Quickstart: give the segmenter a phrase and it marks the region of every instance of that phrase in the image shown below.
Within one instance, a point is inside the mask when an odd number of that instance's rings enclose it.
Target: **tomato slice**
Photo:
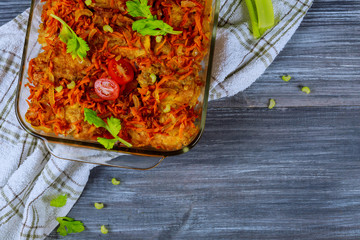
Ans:
[[[123,59],[121,59],[117,61],[113,58],[109,63],[109,68],[108,66],[109,73],[112,79],[116,81],[118,84],[123,85],[127,84],[127,83],[132,81],[134,78],[134,70],[131,64],[127,61]]]
[[[105,100],[114,100],[118,98],[119,96],[120,88],[117,82],[113,81],[115,80],[105,78],[101,78],[101,79],[96,80],[94,85],[95,91],[96,94],[101,98]]]

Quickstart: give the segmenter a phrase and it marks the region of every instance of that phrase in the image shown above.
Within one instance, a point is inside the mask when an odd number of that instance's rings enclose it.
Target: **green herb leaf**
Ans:
[[[59,196],[55,198],[50,201],[50,206],[57,207],[62,207],[66,205],[67,199],[67,195],[65,194],[63,195],[59,195]]]
[[[87,43],[81,38],[76,35],[76,34],[70,27],[67,23],[57,16],[53,14],[50,14],[50,16],[57,20],[62,24],[62,28],[60,32],[59,39],[67,45],[67,53],[71,53],[73,60],[74,58],[79,57],[82,61],[84,57],[86,57],[87,53],[90,49]]]
[[[63,26],[60,32],[59,37],[62,42],[66,43],[71,39],[73,38],[73,34],[71,30],[66,26],[63,25]]]
[[[67,41],[67,53],[70,53],[71,54],[73,59],[75,59],[77,55],[77,49],[78,49],[80,45],[76,38],[72,38]]]
[[[121,129],[121,121],[119,119],[112,117],[107,119],[107,123],[108,127],[106,128],[112,135],[112,136],[116,138],[119,133]]]
[[[85,0],[85,4],[88,6],[90,6],[92,4],[92,0]]]
[[[113,117],[107,119],[107,124],[99,117],[97,116],[96,112],[90,109],[84,108],[84,113],[85,119],[83,119],[89,123],[90,124],[94,124],[97,128],[102,127],[106,129],[111,133],[114,138],[115,139],[97,138],[98,142],[104,146],[108,150],[113,148],[115,143],[119,141],[128,147],[132,147],[132,144],[129,143],[116,135],[120,134],[119,133],[121,129],[121,122],[120,120]]]
[[[66,229],[65,226],[66,225],[60,225],[57,230],[58,233],[62,236],[66,236],[68,234]]]
[[[98,117],[96,112],[90,109],[86,108],[84,108],[84,114],[85,118],[84,120],[88,122],[90,124],[94,124],[97,128],[101,127],[106,128],[107,125],[106,124],[100,117]]]
[[[182,33],[182,31],[174,31],[172,27],[161,20],[145,19],[140,19],[142,20],[135,21],[132,26],[132,30],[136,31],[145,36],[145,35],[156,36],[160,35],[173,34],[177,35]]]
[[[87,56],[86,55],[89,48],[87,44],[83,39],[79,38],[71,38],[67,43],[67,53],[69,53],[71,54],[73,59],[77,58],[78,56],[81,60],[82,59]]]
[[[57,230],[57,231],[61,236],[65,236],[70,233],[76,233],[84,231],[85,228],[84,227],[82,222],[80,221],[74,221],[74,219],[73,218],[65,217],[57,217],[56,219],[59,223],[60,224]]]
[[[77,38],[79,45],[79,49],[78,47],[77,52],[78,58],[79,56],[81,60],[86,57],[87,53],[90,49],[87,43],[86,42],[86,41],[79,37],[80,38]]]
[[[153,17],[150,10],[150,6],[146,5],[148,4],[148,1],[146,0],[133,0],[131,1],[127,1],[126,4],[128,13],[133,17],[144,17],[150,19],[154,18]]]
[[[98,137],[97,140],[100,144],[101,144],[108,150],[112,149],[114,146],[114,144],[119,140],[116,138],[112,139],[102,138]]]
[[[144,36],[146,35],[155,36],[170,34],[175,34],[175,35],[183,33],[181,31],[174,31],[172,27],[161,20],[157,20],[151,13],[150,8],[147,4],[148,4],[147,0],[134,0],[126,2],[127,10],[131,16],[136,17],[143,17],[147,19],[138,20],[133,23],[132,27],[133,31],[136,31]]]

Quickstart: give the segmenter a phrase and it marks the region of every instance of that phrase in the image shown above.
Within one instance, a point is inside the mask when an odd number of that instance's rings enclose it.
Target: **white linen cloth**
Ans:
[[[43,239],[57,226],[56,217],[66,216],[81,194],[89,176],[90,170],[96,165],[84,164],[61,160],[51,156],[41,140],[36,139],[22,130],[16,118],[14,102],[29,10],[27,10],[12,21],[0,27],[0,159],[1,163],[0,172],[0,240]],[[245,1],[241,0],[234,1],[228,0],[221,0],[220,14],[215,52],[210,95],[210,100],[233,95],[245,89],[259,77],[272,62],[294,33],[312,3],[312,0],[273,0],[277,25],[260,39],[256,40],[251,36]],[[50,207],[49,203],[52,198],[64,193],[68,194],[68,201],[65,207],[59,208]]]

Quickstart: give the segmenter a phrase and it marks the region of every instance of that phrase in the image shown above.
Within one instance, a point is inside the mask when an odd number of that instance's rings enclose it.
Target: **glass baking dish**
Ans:
[[[200,95],[196,108],[202,109],[200,119],[195,123],[199,129],[198,133],[187,146],[183,146],[181,149],[173,151],[160,150],[146,147],[136,148],[138,147],[129,148],[122,146],[118,146],[111,150],[105,150],[100,144],[95,141],[90,141],[79,140],[69,136],[57,136],[54,134],[49,134],[34,128],[25,119],[25,114],[28,108],[28,104],[26,101],[30,94],[29,90],[25,85],[28,81],[28,68],[30,60],[36,57],[41,51],[41,46],[37,41],[39,33],[38,32],[41,21],[42,8],[44,3],[39,0],[32,0],[23,54],[16,98],[16,114],[21,126],[30,134],[44,141],[45,145],[53,156],[64,159],[103,165],[142,170],[150,169],[156,166],[166,157],[186,153],[197,144],[204,130],[211,76],[212,62],[214,51],[217,24],[219,9],[219,0],[210,0],[212,4],[211,20],[210,24],[211,34],[211,41],[209,45],[208,53],[202,63],[202,67],[201,76],[205,84]]]

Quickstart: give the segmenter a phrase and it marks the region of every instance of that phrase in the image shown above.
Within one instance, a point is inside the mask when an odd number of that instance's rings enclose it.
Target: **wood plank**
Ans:
[[[280,108],[272,110],[260,109],[210,109],[205,133],[198,146],[186,154],[166,159],[158,168],[145,172],[122,170],[106,167],[99,167],[93,170],[83,195],[68,216],[83,220],[87,230],[82,233],[68,236],[67,239],[237,239],[357,239],[360,234],[360,121],[360,107],[333,108]],[[101,235],[99,227],[103,224],[109,225],[110,233],[105,236]],[[101,210],[96,210],[93,206],[94,201],[103,202],[107,206]],[[114,186],[109,182],[113,176],[121,179],[122,183],[118,186]],[[57,239],[57,234],[53,232],[48,239]]]
[[[234,97],[221,100],[211,105],[221,107],[266,107],[269,98],[275,98],[279,106],[284,107],[299,106],[360,105],[360,99],[360,25],[360,1],[343,1],[324,0],[315,2],[300,27],[285,48],[276,59],[274,63],[266,70],[265,74],[256,81],[250,88]],[[305,85],[310,87],[313,92],[309,95],[303,94],[300,90],[299,85]],[[280,77],[285,74],[290,74],[293,78],[289,83],[283,82]]]
[[[30,7],[31,1],[32,0],[1,0],[0,3],[0,26],[11,20],[18,15]]]

